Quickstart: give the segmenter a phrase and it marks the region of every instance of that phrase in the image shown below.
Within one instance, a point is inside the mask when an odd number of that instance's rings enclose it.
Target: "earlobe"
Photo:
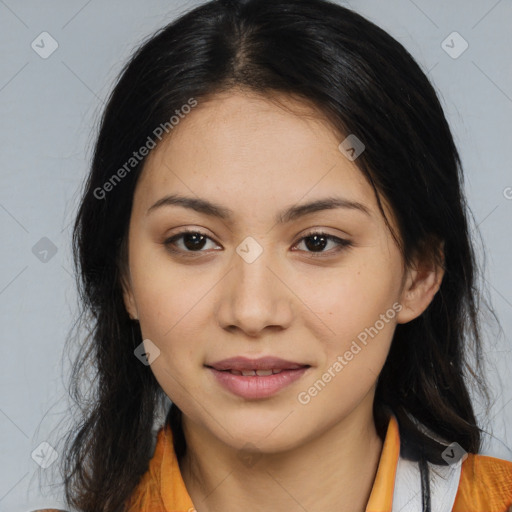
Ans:
[[[420,316],[427,308],[440,288],[444,274],[444,268],[439,265],[421,263],[417,263],[414,268],[409,269],[402,292],[401,301],[402,309],[397,316],[397,323],[406,323]]]

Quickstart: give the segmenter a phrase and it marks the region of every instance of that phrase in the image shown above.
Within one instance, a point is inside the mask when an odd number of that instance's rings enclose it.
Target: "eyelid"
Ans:
[[[306,257],[321,258],[326,258],[336,256],[345,250],[349,249],[355,245],[350,239],[334,235],[327,232],[321,228],[311,228],[309,230],[299,236],[298,240],[293,245],[294,248],[305,239],[316,235],[324,238],[337,244],[336,248],[325,251],[318,252],[302,251],[300,252],[305,252],[308,256]]]
[[[330,228],[318,226],[313,226],[300,234],[298,240],[305,237],[310,236],[317,234],[322,234],[326,236],[333,237],[342,240],[349,239],[353,237],[347,233],[337,229],[343,233],[340,235],[335,235],[326,231],[335,228]]]

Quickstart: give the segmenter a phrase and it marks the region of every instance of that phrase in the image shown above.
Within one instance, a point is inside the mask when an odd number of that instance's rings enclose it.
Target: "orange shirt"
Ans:
[[[147,472],[143,476],[131,498],[128,512],[194,512],[195,508],[185,486],[173,446],[172,431],[168,425],[158,431],[156,448]],[[481,455],[469,454],[462,463],[452,512],[508,512],[512,504],[512,462]],[[392,512],[393,499],[395,491],[395,482],[399,460],[400,440],[397,419],[391,414],[376,476],[367,507],[365,512]]]

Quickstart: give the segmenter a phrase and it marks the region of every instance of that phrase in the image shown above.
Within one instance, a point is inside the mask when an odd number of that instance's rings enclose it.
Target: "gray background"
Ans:
[[[0,379],[0,511],[25,511],[60,504],[58,487],[49,488],[52,467],[42,471],[30,455],[44,440],[56,447],[55,426],[66,417],[67,405],[64,383],[68,374],[68,360],[61,354],[76,313],[76,299],[70,254],[70,231],[79,193],[90,159],[94,127],[113,80],[130,53],[143,38],[198,2],[151,0],[70,1],[49,0],[43,3],[30,0],[0,0],[0,122],[0,223],[2,245],[0,275],[1,340],[4,357]],[[481,419],[494,435],[486,439],[484,453],[512,460],[512,387],[510,371],[512,364],[512,272],[510,264],[512,205],[512,176],[510,165],[512,98],[512,3],[508,0],[391,0],[353,0],[347,4],[391,33],[415,56],[434,83],[440,94],[465,165],[467,196],[488,255],[484,279],[504,333],[491,326],[486,329],[487,372],[494,389],[494,403],[490,415],[484,415],[476,405]],[[45,60],[30,46],[46,31],[58,42],[58,49]],[[456,30],[470,46],[460,55],[465,42],[456,35],[447,37]],[[46,236],[58,251],[53,255],[48,241],[39,241]],[[45,39],[45,52],[50,48],[50,39]]]

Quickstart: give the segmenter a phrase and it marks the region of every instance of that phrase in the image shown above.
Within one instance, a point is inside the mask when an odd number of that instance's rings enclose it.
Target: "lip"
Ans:
[[[301,363],[289,361],[273,356],[267,356],[254,359],[239,356],[231,358],[205,365],[219,371],[232,370],[236,370],[240,371],[245,370],[263,370],[267,369],[290,370],[298,369],[309,365]]]
[[[211,365],[205,365],[215,378],[217,382],[230,392],[245,399],[261,399],[270,397],[300,379],[308,370],[312,366],[293,362],[274,357],[266,357],[255,359],[237,357],[220,361]],[[247,371],[252,370],[269,370],[267,369],[281,370],[280,373],[265,376],[253,375],[246,376],[233,374],[227,370]]]

